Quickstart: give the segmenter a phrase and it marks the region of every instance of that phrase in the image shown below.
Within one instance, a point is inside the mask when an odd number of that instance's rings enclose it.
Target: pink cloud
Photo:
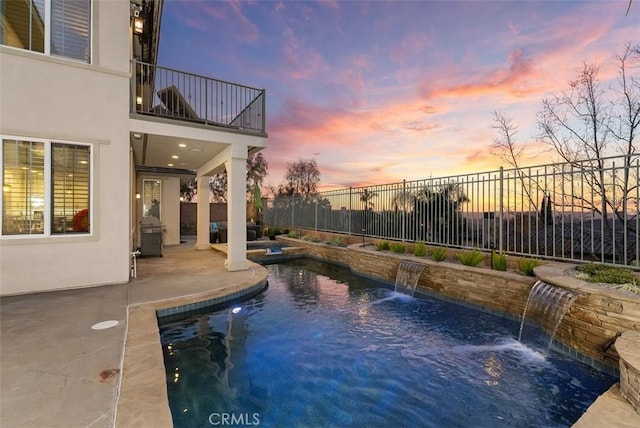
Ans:
[[[260,33],[256,25],[247,18],[242,9],[243,3],[236,0],[225,2],[194,2],[192,7],[185,7],[178,9],[180,13],[179,18],[182,22],[191,28],[200,31],[205,31],[211,27],[213,21],[215,25],[220,26],[226,29],[226,34],[239,40],[243,43],[252,44],[256,42],[260,39]],[[229,9],[225,8],[220,5],[228,5]]]
[[[326,65],[321,55],[311,47],[304,44],[296,35],[291,27],[286,26],[283,30],[284,43],[282,55],[286,64],[285,68],[292,79],[312,79],[320,69],[326,69]]]
[[[399,63],[405,63],[407,60],[421,55],[424,49],[431,44],[429,37],[424,33],[413,30],[405,34],[404,38],[399,43],[396,47],[393,48],[389,54],[392,61]]]

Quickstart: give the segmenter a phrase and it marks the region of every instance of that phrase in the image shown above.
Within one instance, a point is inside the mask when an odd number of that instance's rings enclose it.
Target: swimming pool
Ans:
[[[235,424],[275,427],[467,426],[480,427],[571,426],[594,400],[617,380],[552,350],[546,358],[517,342],[519,323],[429,297],[412,299],[395,293],[379,283],[350,274],[346,269],[305,259],[269,266],[269,290],[248,301],[224,309],[179,320],[160,320],[170,406],[176,428]]]

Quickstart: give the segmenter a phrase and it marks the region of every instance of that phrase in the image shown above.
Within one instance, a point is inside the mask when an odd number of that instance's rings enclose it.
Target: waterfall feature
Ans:
[[[532,288],[529,294],[522,317],[518,340],[523,343],[525,336],[543,349],[545,356],[548,352],[555,336],[556,331],[563,317],[573,302],[579,296],[576,292],[566,289],[553,286],[542,281],[537,281]]]
[[[406,260],[404,260],[399,263],[395,284],[395,291],[401,293],[406,294],[413,297],[417,284],[421,274],[425,268],[425,266],[421,264]]]

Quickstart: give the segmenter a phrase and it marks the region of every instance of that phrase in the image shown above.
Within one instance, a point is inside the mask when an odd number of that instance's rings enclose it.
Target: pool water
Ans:
[[[303,259],[269,266],[269,289],[252,299],[224,309],[179,320],[160,320],[169,399],[175,427],[203,427],[219,425],[282,427],[546,427],[571,426],[597,397],[615,383],[617,379],[552,351],[545,357],[517,341],[519,326],[517,322],[433,298],[412,298],[398,294],[379,283],[353,275],[343,268]]]

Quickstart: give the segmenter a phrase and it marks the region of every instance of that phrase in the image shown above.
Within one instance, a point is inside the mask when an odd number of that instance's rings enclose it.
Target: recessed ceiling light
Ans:
[[[190,151],[195,152],[200,152],[203,150],[199,148],[194,148]]]
[[[173,163],[169,163],[167,164],[169,167],[173,167],[175,165]]]
[[[175,155],[170,156],[174,159],[179,159],[179,156]]]
[[[186,146],[186,144],[182,143],[181,142],[178,146],[182,148],[185,148]]]

